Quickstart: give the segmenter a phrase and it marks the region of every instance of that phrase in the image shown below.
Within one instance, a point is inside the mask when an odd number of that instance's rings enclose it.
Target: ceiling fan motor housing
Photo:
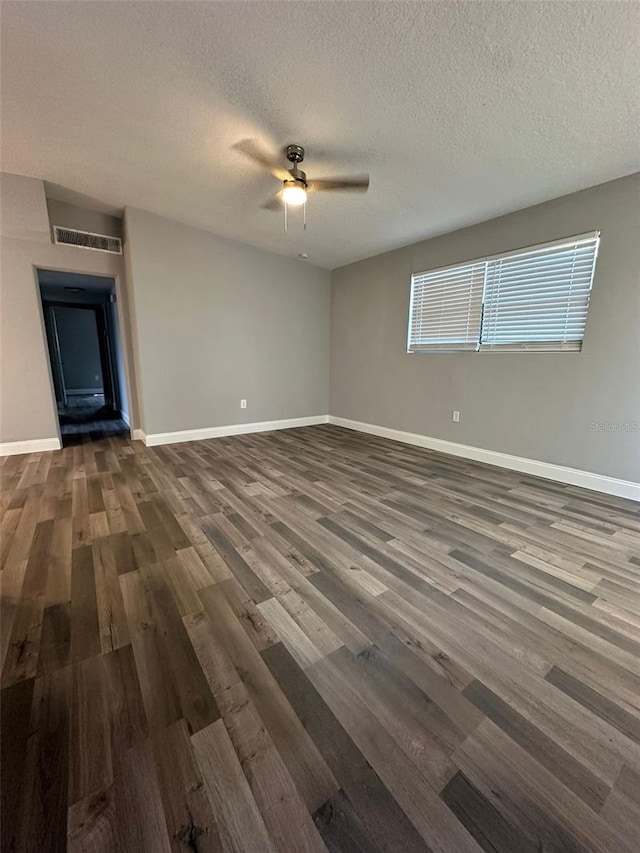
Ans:
[[[291,179],[284,182],[286,184],[295,184],[303,186],[305,189],[307,185],[306,173],[298,169],[294,166],[289,172],[291,176]]]
[[[291,144],[286,147],[285,152],[287,159],[294,164],[294,165],[303,161],[305,152],[303,147],[295,144]]]

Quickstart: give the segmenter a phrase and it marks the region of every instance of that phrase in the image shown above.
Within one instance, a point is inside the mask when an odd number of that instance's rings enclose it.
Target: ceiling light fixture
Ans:
[[[307,196],[306,186],[302,180],[288,180],[284,182],[284,187],[282,193],[282,198],[285,204],[293,206],[298,206],[302,205],[306,202]]]
[[[284,205],[284,234],[288,235],[288,207],[303,207],[303,230],[306,231],[306,213],[307,191],[308,186],[306,180],[306,175],[294,165],[299,160],[292,160],[294,167],[290,170],[291,178],[283,181],[283,186],[281,198]]]

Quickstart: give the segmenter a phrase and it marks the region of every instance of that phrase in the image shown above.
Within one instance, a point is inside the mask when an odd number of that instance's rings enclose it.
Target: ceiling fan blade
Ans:
[[[308,189],[311,191],[329,191],[340,190],[366,192],[369,186],[369,175],[363,175],[358,177],[348,178],[334,178],[314,180],[310,181]]]
[[[246,139],[232,145],[232,148],[238,151],[258,164],[268,171],[275,177],[283,181],[292,178],[287,170],[283,168],[270,156],[261,147],[254,139]]]
[[[261,206],[262,209],[276,212],[282,210],[282,201],[279,194]]]

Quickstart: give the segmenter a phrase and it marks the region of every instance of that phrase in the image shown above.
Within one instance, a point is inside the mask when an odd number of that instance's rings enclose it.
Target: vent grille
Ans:
[[[54,226],[53,230],[54,234],[54,243],[74,246],[87,249],[117,254],[122,254],[122,243],[120,238],[92,233],[58,226]]]

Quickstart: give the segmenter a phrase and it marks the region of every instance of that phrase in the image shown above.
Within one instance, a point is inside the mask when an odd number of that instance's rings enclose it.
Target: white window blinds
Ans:
[[[465,349],[477,350],[482,308],[482,296],[484,280],[484,260],[453,267],[412,275],[412,281],[408,341],[408,351],[415,352],[457,350]]]
[[[486,259],[486,267],[480,349],[497,349],[580,350],[583,340],[599,238],[597,232],[557,243],[545,245]]]
[[[472,350],[580,350],[582,345],[599,242],[599,231],[568,239],[468,262],[464,264],[412,275],[408,339],[408,352]]]

